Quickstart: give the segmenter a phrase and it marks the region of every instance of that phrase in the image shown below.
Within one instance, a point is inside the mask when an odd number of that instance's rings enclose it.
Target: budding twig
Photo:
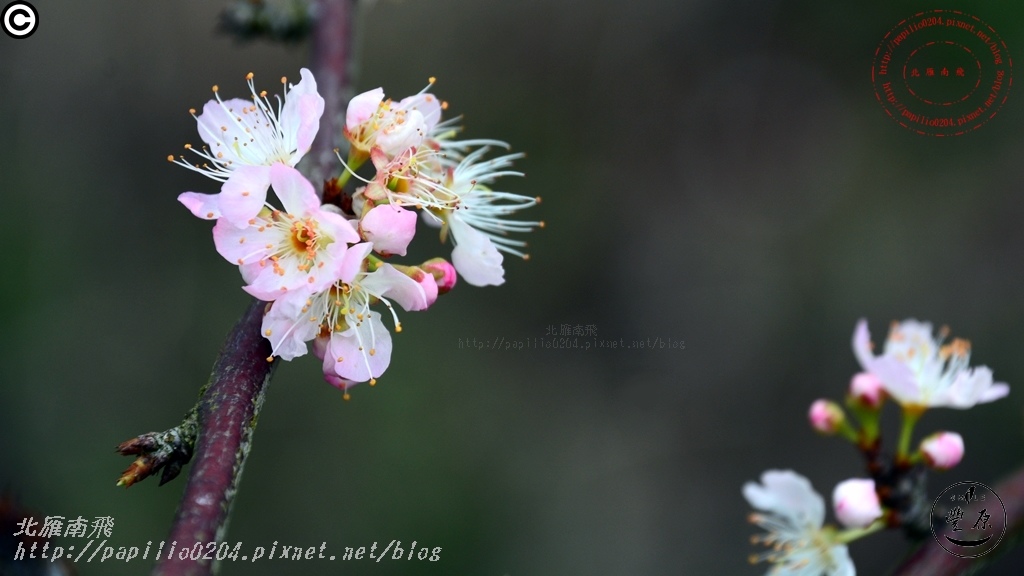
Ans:
[[[260,330],[266,303],[254,299],[229,335],[214,365],[210,379],[195,410],[198,432],[193,465],[167,541],[177,541],[180,548],[190,547],[197,542],[204,543],[223,540],[232,501],[237,488],[265,393],[276,364],[267,362],[272,349]],[[153,576],[204,576],[212,573],[212,566],[207,562],[180,559],[179,554],[165,559],[154,569]]]

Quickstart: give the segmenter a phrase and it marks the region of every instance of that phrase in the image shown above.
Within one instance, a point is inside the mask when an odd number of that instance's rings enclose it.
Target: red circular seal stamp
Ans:
[[[1012,82],[1012,62],[1005,43],[993,28],[976,17],[956,10],[933,10],[919,13],[900,22],[887,33],[876,50],[872,67],[872,79],[877,99],[885,111],[902,126],[920,134],[939,136],[959,135],[978,128],[994,116],[1007,99]]]

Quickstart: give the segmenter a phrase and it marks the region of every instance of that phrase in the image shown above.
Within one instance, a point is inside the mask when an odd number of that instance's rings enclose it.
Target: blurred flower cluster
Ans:
[[[184,192],[178,200],[197,217],[214,221],[213,238],[218,253],[239,269],[248,293],[270,303],[261,327],[276,356],[287,360],[306,354],[311,341],[328,382],[344,391],[357,382],[375,383],[390,363],[392,340],[378,307],[392,316],[395,332],[402,331],[394,303],[409,311],[425,310],[456,284],[457,275],[476,287],[504,283],[503,252],[526,258],[525,242],[507,237],[510,232],[528,232],[544,223],[507,220],[507,215],[540,202],[536,198],[495,190],[490,186],[501,176],[522,175],[509,167],[522,153],[485,158],[492,147],[509,147],[497,140],[455,140],[460,128],[441,118],[447,105],[428,91],[434,80],[420,93],[395,102],[379,88],[354,97],[347,110],[344,136],[350,144],[347,161],[338,156],[338,176],[326,181],[320,194],[296,167],[316,139],[325,105],[311,71],[302,68],[300,82],[291,85],[282,77],[285,94],[272,99],[255,87],[252,73],[246,75],[251,98],[221,99],[218,87],[199,115],[192,109],[204,146],[184,145],[194,158],[168,156],[169,160],[221,183],[219,193]],[[450,262],[436,257],[414,266],[391,263],[392,256],[404,256],[417,231],[417,210],[426,224],[439,228],[442,243],[450,235],[454,246]],[[362,177],[356,172],[369,160],[373,173]],[[353,179],[361,185],[348,193],[344,188]],[[271,189],[277,204],[269,202]]]
[[[812,403],[808,415],[811,426],[821,434],[838,436],[851,442],[863,456],[869,478],[848,479],[835,487],[832,497],[834,513],[842,528],[826,525],[823,500],[806,478],[792,471],[772,470],[763,473],[760,484],[749,482],[742,490],[750,505],[760,511],[750,516],[750,521],[767,532],[752,539],[769,547],[768,551],[750,558],[752,563],[764,561],[774,564],[771,574],[853,576],[856,571],[845,544],[884,528],[901,528],[910,535],[919,535],[929,529],[928,507],[925,495],[925,469],[947,470],[957,465],[964,456],[964,441],[957,432],[940,431],[927,436],[911,451],[914,427],[926,409],[937,407],[965,409],[1005,397],[1009,391],[1007,384],[994,382],[990,368],[969,366],[970,342],[959,338],[946,342],[949,330],[943,327],[935,337],[931,324],[910,320],[893,323],[882,353],[877,356],[865,321],[858,322],[853,337],[853,350],[864,371],[853,376],[844,403],[855,418],[850,418],[839,403],[822,398]],[[882,407],[891,399],[901,410],[901,426],[894,455],[883,452],[880,420]]]

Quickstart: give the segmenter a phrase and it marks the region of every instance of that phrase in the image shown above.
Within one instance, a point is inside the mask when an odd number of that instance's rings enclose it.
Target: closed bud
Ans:
[[[921,454],[929,467],[939,470],[947,470],[957,465],[962,459],[965,449],[962,437],[954,432],[939,432],[929,436],[922,441],[920,447]]]
[[[455,285],[457,281],[457,274],[454,266],[442,258],[434,258],[423,263],[421,268],[431,274],[434,278],[437,284],[439,294],[444,294],[451,290]]]
[[[849,393],[850,397],[858,404],[866,408],[878,409],[884,400],[885,396],[884,388],[882,382],[873,374],[866,372],[855,374],[850,383]]]
[[[824,399],[820,399],[813,402],[808,413],[809,420],[813,428],[822,434],[832,435],[838,432],[841,426],[845,421],[845,415],[841,407],[834,402]]]
[[[882,511],[880,501],[875,489],[875,482],[870,479],[851,479],[842,482],[835,487],[833,494],[833,504],[836,517],[846,528],[864,528],[882,516]]]

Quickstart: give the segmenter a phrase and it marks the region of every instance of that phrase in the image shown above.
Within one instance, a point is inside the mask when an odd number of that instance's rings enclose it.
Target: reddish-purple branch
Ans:
[[[276,364],[267,361],[272,349],[260,331],[266,303],[254,300],[230,333],[214,366],[210,379],[195,410],[195,425],[190,425],[191,413],[176,431],[198,429],[189,478],[168,538],[169,543],[176,542],[175,554],[163,557],[154,570],[153,576],[208,576],[215,568],[211,562],[190,558],[206,554],[206,544],[223,540],[233,497],[237,488],[266,389]],[[331,178],[339,165],[333,150],[343,139],[345,107],[351,83],[352,31],[356,0],[315,0],[313,13],[315,18],[311,38],[312,67],[325,107],[318,136],[309,155],[313,180]],[[159,466],[174,466],[170,479],[188,458],[187,446],[177,447],[178,443],[188,444],[189,434],[148,434],[122,445],[122,453],[142,455],[126,473],[128,485],[156,471]],[[169,449],[157,440],[169,442],[174,450]],[[182,560],[185,549],[190,553]]]
[[[275,365],[267,361],[272,349],[260,331],[266,303],[254,299],[230,333],[214,365],[210,381],[197,406],[198,436],[188,481],[167,542],[177,542],[175,553],[162,558],[153,572],[153,576],[204,576],[212,573],[211,562],[193,561],[184,551],[191,551],[197,542],[202,548],[200,556],[206,552],[206,543],[221,541],[233,499],[250,445],[258,414]]]
[[[927,539],[893,572],[893,576],[960,576],[974,573],[993,560],[1002,552],[1006,552],[1018,543],[1024,524],[1024,467],[995,486],[994,490],[1001,500],[1006,512],[1006,532],[1003,542],[988,554],[979,558],[960,558],[952,555],[941,547],[931,538]]]

